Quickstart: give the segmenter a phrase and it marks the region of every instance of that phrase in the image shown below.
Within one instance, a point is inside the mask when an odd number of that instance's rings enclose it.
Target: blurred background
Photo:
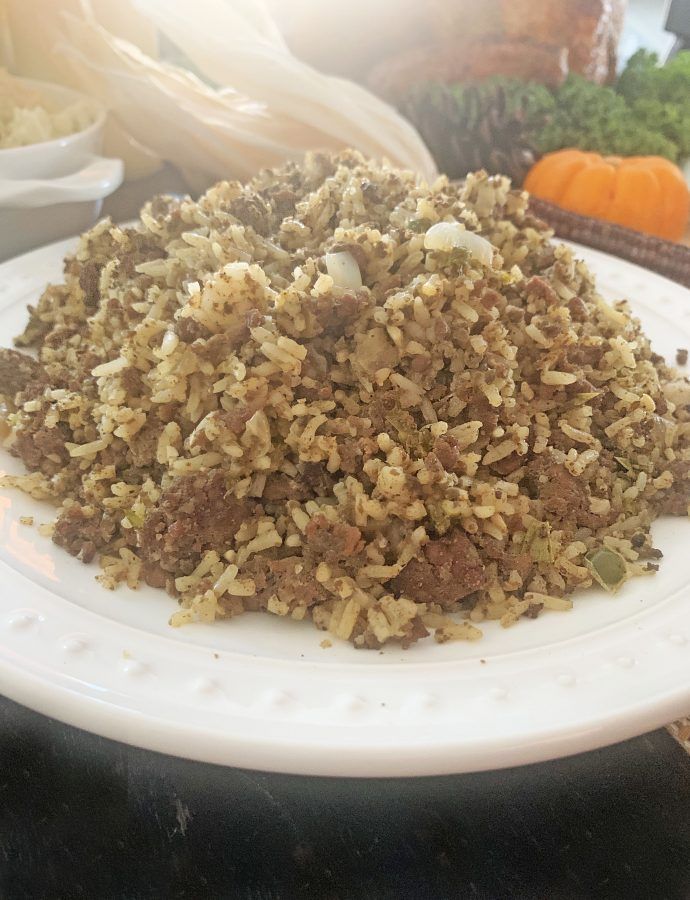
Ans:
[[[436,170],[458,179],[474,168],[507,175],[519,186],[544,156],[565,150],[619,157],[657,156],[673,166],[673,179],[662,177],[680,197],[685,191],[682,171],[690,155],[690,51],[683,49],[690,33],[690,0],[427,0],[353,0],[325,3],[318,0],[35,0],[0,0],[0,63],[13,74],[67,85],[100,102],[109,112],[104,152],[125,162],[125,184],[107,199],[105,208],[115,219],[130,218],[153,192],[167,191],[199,193],[219,178],[249,178],[258,168],[301,156],[309,148],[335,149],[348,145],[434,178]],[[579,188],[573,210],[645,231],[645,215],[628,220],[600,210],[595,198]],[[678,239],[685,234],[685,220],[660,237]],[[536,177],[528,187],[539,196],[541,184]]]

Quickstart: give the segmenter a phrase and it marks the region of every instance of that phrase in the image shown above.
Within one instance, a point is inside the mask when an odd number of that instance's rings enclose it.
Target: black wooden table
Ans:
[[[134,749],[55,722],[0,698],[0,896],[1,900],[139,898],[240,898],[244,900],[425,898],[537,898],[541,900],[604,898],[687,900],[690,896],[690,759],[665,731],[659,731],[611,748],[537,766],[474,775],[400,780],[345,780],[274,775],[205,765]]]

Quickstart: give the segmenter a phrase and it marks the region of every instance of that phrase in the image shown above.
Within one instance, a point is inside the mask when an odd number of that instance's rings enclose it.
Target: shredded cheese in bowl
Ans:
[[[51,140],[82,131],[94,122],[93,110],[86,101],[77,101],[57,110],[39,91],[20,79],[14,77],[4,70],[0,70],[0,150],[26,146]]]

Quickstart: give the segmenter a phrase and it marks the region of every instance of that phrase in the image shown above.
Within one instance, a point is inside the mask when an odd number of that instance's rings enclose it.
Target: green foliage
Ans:
[[[456,155],[466,162],[469,146],[525,146],[540,154],[569,147],[616,155],[659,155],[676,162],[690,157],[690,51],[680,52],[665,66],[659,66],[656,54],[640,51],[633,55],[614,87],[596,85],[577,75],[570,75],[561,87],[552,90],[538,83],[496,76],[479,83],[447,85],[419,84],[403,103],[403,110],[421,130],[443,167],[450,170]]]
[[[485,102],[490,101],[500,92],[506,117],[519,119],[526,127],[540,127],[556,108],[556,102],[550,90],[545,86],[535,82],[524,82],[516,78],[495,76],[473,86],[473,91],[467,90],[461,85],[455,85],[454,92],[460,110],[465,110],[465,116],[483,108]]]
[[[678,147],[658,129],[650,128],[630,107],[623,96],[612,88],[596,85],[579,76],[571,75],[556,93],[555,111],[550,120],[539,132],[537,138],[538,149],[543,153],[567,147],[572,147],[601,153],[626,156],[633,155],[661,155],[675,161],[678,157]]]
[[[617,83],[617,91],[627,101],[636,119],[644,123],[651,130],[659,132],[678,147],[678,158],[690,157],[690,51],[680,52],[665,65],[659,66],[656,54],[641,50],[632,56]]]

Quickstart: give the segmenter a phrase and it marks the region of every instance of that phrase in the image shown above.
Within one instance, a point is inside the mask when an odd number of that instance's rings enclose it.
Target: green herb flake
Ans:
[[[528,526],[523,539],[523,549],[529,553],[536,564],[543,563],[552,564],[555,559],[555,554],[551,534],[551,525],[547,522],[542,522],[534,521]]]
[[[628,575],[627,564],[624,558],[618,553],[607,548],[599,548],[586,554],[584,562],[595,580],[605,589],[610,592],[615,593],[627,579]]]
[[[439,268],[460,268],[466,264],[471,256],[469,249],[462,247],[455,247],[450,250],[444,250],[430,251]]]
[[[438,535],[443,535],[448,531],[451,521],[447,513],[442,509],[442,505],[439,503],[427,503],[427,508],[429,516]]]
[[[431,221],[427,218],[412,218],[407,224],[407,228],[417,234],[425,233],[431,225]]]
[[[395,429],[400,443],[411,456],[424,456],[432,449],[434,439],[429,430],[418,430],[413,418],[406,410],[396,407],[385,414],[385,421]]]
[[[144,523],[144,517],[142,514],[138,513],[133,510],[130,510],[125,513],[125,517],[129,522],[133,528],[138,529],[142,527]]]

